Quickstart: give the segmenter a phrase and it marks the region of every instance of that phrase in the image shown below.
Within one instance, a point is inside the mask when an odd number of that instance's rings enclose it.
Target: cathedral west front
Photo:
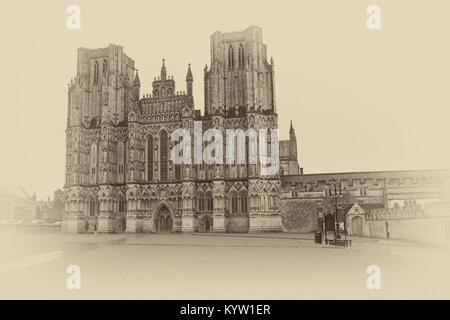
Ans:
[[[153,81],[151,92],[142,94],[139,76],[133,59],[127,56],[121,46],[113,45],[98,49],[78,49],[77,76],[70,81],[68,91],[68,112],[66,136],[65,213],[63,231],[73,233],[89,232],[97,227],[100,233],[189,232],[240,232],[283,231],[280,205],[281,183],[280,175],[299,175],[300,169],[297,160],[297,143],[294,130],[291,124],[290,139],[279,143],[280,157],[280,170],[270,175],[262,175],[260,163],[208,164],[175,164],[169,155],[176,144],[171,138],[172,133],[181,127],[194,135],[194,122],[201,121],[203,132],[211,128],[220,130],[224,135],[227,129],[278,129],[278,122],[275,92],[275,71],[273,59],[267,60],[266,46],[262,41],[262,28],[252,26],[241,32],[224,33],[216,32],[211,36],[211,64],[204,67],[204,113],[196,108],[193,92],[193,79],[191,65],[187,66],[185,90],[177,89],[174,77],[169,75],[163,58],[159,76]]]

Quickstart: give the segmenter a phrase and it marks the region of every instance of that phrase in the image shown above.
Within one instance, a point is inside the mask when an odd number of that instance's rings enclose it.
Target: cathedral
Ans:
[[[68,233],[87,233],[97,230],[101,233],[240,232],[296,232],[331,231],[341,227],[348,235],[406,239],[412,234],[429,242],[429,234],[441,235],[440,241],[450,241],[450,221],[447,213],[450,202],[450,170],[378,171],[304,174],[298,163],[296,134],[291,122],[288,141],[278,141],[274,135],[266,147],[267,155],[278,148],[278,170],[266,174],[266,163],[249,161],[249,138],[240,153],[235,151],[233,157],[247,157],[247,161],[228,161],[228,152],[221,162],[207,163],[192,161],[180,163],[171,157],[180,142],[173,133],[182,130],[192,136],[214,130],[226,136],[229,129],[246,131],[278,128],[278,121],[275,90],[275,69],[273,59],[267,59],[266,46],[262,41],[262,28],[252,26],[243,31],[227,33],[215,32],[210,39],[211,63],[204,67],[204,112],[196,108],[193,95],[193,77],[190,64],[187,68],[185,90],[178,90],[173,76],[169,75],[163,58],[159,76],[153,80],[151,93],[141,94],[141,85],[135,62],[125,54],[122,46],[112,45],[98,49],[78,48],[77,75],[69,82],[66,139],[66,159],[64,192],[65,212],[61,231]],[[201,147],[205,145],[205,134],[200,141]],[[225,150],[228,139],[221,142]],[[415,233],[404,233],[412,227]]]
[[[176,143],[170,138],[173,131],[182,128],[194,135],[194,122],[201,121],[203,132],[212,127],[225,133],[227,129],[278,129],[278,121],[275,93],[275,71],[273,59],[268,60],[261,28],[253,26],[243,31],[227,33],[215,32],[211,37],[211,64],[204,67],[204,112],[196,108],[193,95],[193,77],[190,64],[187,69],[185,90],[177,89],[175,81],[168,73],[163,58],[160,75],[153,80],[151,93],[141,94],[141,84],[134,60],[127,56],[121,46],[113,45],[98,49],[78,48],[77,75],[70,81],[68,91],[68,111],[66,135],[66,158],[64,196],[65,202],[65,216],[62,232],[75,233],[91,232],[95,228],[101,233],[239,232],[283,231],[280,205],[281,175],[301,175],[297,157],[297,142],[292,124],[289,133],[289,140],[279,142],[279,171],[272,175],[261,175],[261,164],[175,164],[169,155]]]

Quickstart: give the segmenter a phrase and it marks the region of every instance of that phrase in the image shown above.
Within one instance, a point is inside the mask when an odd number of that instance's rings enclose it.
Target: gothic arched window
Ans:
[[[93,80],[94,84],[97,84],[98,82],[98,78],[99,68],[98,63],[96,60],[94,63],[94,73]]]
[[[237,192],[233,191],[234,192],[231,192],[229,197],[230,199],[230,207],[231,211],[233,214],[238,213],[238,196]]]
[[[198,206],[197,208],[199,212],[203,212],[205,208],[204,205],[204,200],[203,193],[199,193],[197,197],[198,201]]]
[[[205,196],[206,202],[206,210],[210,212],[214,211],[213,210],[213,200],[211,192],[207,192]]]
[[[160,135],[160,180],[163,181],[167,181],[168,177],[168,136],[166,131],[162,131]]]
[[[118,171],[117,182],[122,183],[123,183],[125,179],[123,178],[125,177],[124,172],[125,166],[124,168],[125,160],[125,145],[124,141],[120,141],[118,142],[117,153],[117,157]]]
[[[105,60],[103,60],[103,64],[102,71],[104,77],[107,73],[107,66],[108,68],[107,61]]]
[[[228,67],[230,68],[234,68],[234,51],[232,46],[230,44],[228,51]]]
[[[120,197],[117,203],[117,212],[120,213],[126,213],[127,203],[126,199],[122,197]]]
[[[147,138],[147,180],[149,181],[153,181],[153,138],[150,134]]]
[[[240,68],[244,66],[244,49],[242,43],[239,47],[238,54],[238,60],[239,66]]]
[[[91,146],[90,153],[89,157],[90,157],[89,161],[90,163],[90,184],[94,184],[97,183],[97,146],[94,142]]]
[[[92,196],[89,198],[88,205],[88,215],[91,216],[98,216],[99,210],[99,201],[98,201],[93,197]]]

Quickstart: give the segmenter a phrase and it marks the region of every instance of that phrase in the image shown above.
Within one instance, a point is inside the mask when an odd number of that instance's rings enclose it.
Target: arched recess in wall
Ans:
[[[237,192],[233,190],[228,193],[229,207],[229,213],[230,211],[233,215],[234,214],[238,213],[238,194]]]
[[[97,182],[97,172],[98,154],[98,150],[97,143],[95,142],[91,144],[89,158],[89,165],[90,169],[89,174],[89,183],[92,184],[96,184]]]
[[[163,130],[160,132],[159,151],[160,159],[159,163],[160,167],[160,180],[163,181],[167,181],[168,179],[168,136],[167,131]]]
[[[243,68],[244,66],[244,49],[242,44],[240,44],[238,52],[238,63],[240,68]]]
[[[146,166],[147,176],[147,181],[153,181],[153,168],[154,154],[153,137],[150,133],[146,138],[147,140],[146,144],[147,148]]]
[[[98,83],[99,69],[98,62],[96,61],[94,62],[93,79],[93,83],[96,84]]]
[[[228,68],[232,69],[233,67],[234,69],[234,60],[235,62],[234,54],[234,50],[232,46],[230,45],[228,49]]]
[[[248,213],[248,195],[246,190],[241,190],[239,193],[239,206],[240,212],[245,214]]]

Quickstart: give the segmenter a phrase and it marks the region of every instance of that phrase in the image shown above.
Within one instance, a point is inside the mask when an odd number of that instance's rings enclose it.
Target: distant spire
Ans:
[[[190,62],[188,65],[188,69],[186,79],[186,81],[193,81],[193,76],[191,70],[190,64],[191,66]]]
[[[134,86],[140,86],[140,80],[138,74],[138,69],[136,69],[135,77],[133,83]]]
[[[163,57],[162,61],[161,74],[161,80],[165,81],[167,76],[165,64],[165,60]]]
[[[295,132],[293,126],[292,119],[290,122],[290,132],[289,130],[290,134],[295,134]]]

